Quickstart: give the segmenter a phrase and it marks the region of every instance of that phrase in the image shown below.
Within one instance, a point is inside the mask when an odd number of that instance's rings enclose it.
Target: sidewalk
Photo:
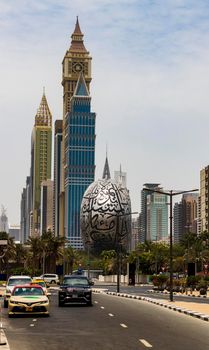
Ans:
[[[167,306],[169,309],[173,309],[175,311],[183,312],[183,313],[209,321],[209,302],[208,304],[198,303],[186,301],[176,301],[174,296],[174,301],[172,302],[162,299],[152,299],[152,303],[153,302],[157,301],[158,304],[165,307]]]
[[[173,306],[191,310],[194,312],[202,313],[208,315],[209,315],[209,291],[207,291],[207,295],[205,296],[200,296],[199,291],[194,291],[190,292],[187,292],[187,295],[185,292],[184,294],[175,292],[173,293],[174,301],[172,302],[163,299],[159,299],[157,300],[166,304],[167,305],[168,304],[173,305]],[[186,299],[187,296],[194,297],[194,299],[199,298],[206,298],[208,299],[208,303],[200,303],[188,301]],[[184,295],[185,297],[185,301],[181,301],[175,300],[175,295],[180,296]],[[159,292],[159,294],[168,294],[169,296],[169,292]],[[156,294],[156,291],[149,291],[151,292],[155,292]]]
[[[93,288],[93,292],[98,293],[105,293],[111,295],[117,296],[134,299],[141,300],[153,303],[162,307],[165,307],[173,311],[174,311],[198,318],[205,321],[209,321],[209,301],[206,303],[202,304],[188,301],[176,301],[175,298],[175,294],[174,297],[174,301],[172,302],[168,300],[160,299],[156,299],[148,297],[139,296],[134,294],[120,293],[113,292],[109,292],[108,289]]]

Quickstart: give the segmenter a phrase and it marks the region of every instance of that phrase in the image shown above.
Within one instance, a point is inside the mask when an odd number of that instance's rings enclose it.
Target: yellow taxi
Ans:
[[[47,286],[45,281],[41,279],[33,279],[31,283],[31,285],[40,285],[44,291],[45,295],[47,295],[47,296],[51,294],[49,292],[48,294]]]
[[[29,284],[31,285],[17,285],[13,290],[10,297],[8,307],[8,316],[11,317],[15,315],[22,314],[41,314],[49,316],[49,300],[47,296],[45,294],[41,286],[37,285],[33,285]]]

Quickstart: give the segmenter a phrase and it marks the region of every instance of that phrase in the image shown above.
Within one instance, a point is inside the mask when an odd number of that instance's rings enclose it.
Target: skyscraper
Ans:
[[[23,190],[21,196],[20,213],[20,239],[21,243],[24,243],[26,240],[26,223],[27,219],[26,202],[26,188],[23,188]]]
[[[143,243],[147,240],[147,196],[150,195],[151,191],[146,191],[142,190],[141,193],[141,205],[140,224],[140,242]],[[144,187],[151,189],[159,189],[159,184],[157,183],[147,183],[143,185],[145,186]]]
[[[1,206],[0,224],[0,232],[4,232],[8,233],[9,231],[8,218],[6,212],[6,208],[5,210],[4,206]]]
[[[127,176],[126,172],[122,172],[122,169],[120,165],[120,170],[118,171],[114,171],[114,178],[117,184],[118,183],[122,183],[122,184],[125,188],[127,185]]]
[[[64,125],[65,123],[65,118],[68,112],[70,111],[71,105],[70,101],[74,93],[75,89],[78,79],[80,73],[82,72],[85,79],[86,85],[89,92],[90,92],[91,72],[91,58],[88,51],[86,49],[83,42],[83,35],[80,28],[78,18],[77,19],[74,31],[71,37],[71,46],[67,51],[65,55],[62,63],[63,67],[62,81],[63,89],[63,111]]]
[[[139,238],[139,216],[136,218],[132,218],[131,225],[131,250],[136,250],[137,244],[139,244],[140,243]]]
[[[193,193],[188,193],[183,195],[180,203],[175,203],[174,208],[174,242],[178,243],[182,238],[184,234],[189,233],[189,232],[197,234],[198,216],[198,202],[199,194]]]
[[[67,115],[66,120],[65,147],[65,158],[66,162],[65,173],[65,234],[71,246],[78,249],[82,249],[83,245],[80,233],[80,208],[83,195],[88,186],[94,181],[95,171],[95,122],[96,114],[91,112],[91,98],[82,72],[81,71],[73,96],[71,100],[70,111]]]
[[[18,225],[9,225],[9,237],[13,238],[16,243],[19,243],[20,241],[20,226]]]
[[[146,240],[151,241],[164,241],[168,240],[168,212],[167,199],[167,195],[153,192],[153,193],[147,195],[147,225]],[[161,189],[160,187],[159,190]]]
[[[173,224],[174,222],[173,229],[173,235],[174,243],[179,243],[183,235],[183,215],[182,202],[178,203],[177,202],[174,204],[173,213]]]
[[[143,185],[150,190],[148,191],[141,190],[141,208],[139,233],[140,237],[140,242],[143,243],[147,240],[150,241],[168,240],[168,216],[167,197],[166,195],[155,192],[151,190],[162,190],[158,183],[147,183]]]
[[[206,231],[208,232],[209,226],[209,221],[208,223],[209,217],[209,209],[208,202],[209,196],[208,192],[209,188],[209,166],[207,166],[201,170],[200,173],[200,222],[201,232]]]
[[[62,174],[61,176],[62,166],[62,142],[63,124],[62,120],[57,120],[55,121],[54,140],[54,187],[53,208],[53,231],[56,237],[57,236],[64,235],[64,230],[62,233],[60,228],[64,227],[64,223],[60,224],[61,219],[60,214],[60,200],[61,184],[61,180]]]
[[[48,105],[45,93],[43,93],[42,99],[35,118],[35,124],[32,133],[32,141],[31,147],[32,151],[31,158],[31,170],[32,192],[32,230],[31,235],[40,235],[40,211],[41,189],[41,182],[48,179],[51,179],[51,158],[52,136],[52,116],[50,111]]]
[[[54,186],[53,181],[48,179],[49,180],[42,181],[41,186],[41,194],[40,213],[40,233],[41,235],[47,232],[47,231],[51,231],[52,233],[53,225],[53,188]]]
[[[73,33],[71,36],[71,44],[64,57],[62,64],[63,68],[62,73],[63,97],[63,120],[62,165],[60,185],[59,206],[59,231],[60,235],[64,234],[65,236],[80,237],[80,233],[78,232],[80,215],[75,214],[76,218],[72,219],[73,211],[70,207],[69,194],[69,174],[72,160],[68,158],[69,153],[69,149],[68,149],[71,136],[69,133],[70,130],[69,123],[67,125],[67,119],[69,122],[69,114],[74,103],[72,103],[71,98],[73,98],[76,86],[81,73],[82,73],[83,78],[88,95],[89,99],[91,76],[91,56],[84,46],[83,37],[80,27],[79,22],[77,17],[75,28]],[[76,238],[75,247],[81,247],[82,245],[80,238]],[[86,141],[79,141],[77,137],[77,143],[82,142],[88,146],[88,139],[89,135],[86,134]],[[90,174],[86,173],[87,177],[86,183],[89,183],[89,178]],[[81,201],[81,191],[78,195],[77,200]],[[70,230],[77,225],[76,232]],[[69,226],[70,214],[71,216],[71,224],[74,226]],[[77,224],[72,224],[72,220],[76,220]],[[81,125],[79,120],[78,129],[80,129]],[[85,161],[81,159],[81,163],[85,164]],[[76,129],[72,132],[76,135]],[[87,152],[81,153],[85,156]],[[84,108],[86,114],[86,105]],[[83,134],[81,138],[85,137]],[[81,109],[79,113],[82,113]],[[78,207],[78,201],[76,206]],[[80,167],[79,163],[77,166]],[[90,108],[90,101],[89,106]]]

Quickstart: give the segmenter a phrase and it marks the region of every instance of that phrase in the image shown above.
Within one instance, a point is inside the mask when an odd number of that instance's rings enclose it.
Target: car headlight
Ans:
[[[46,301],[40,301],[40,304],[44,304],[48,303],[47,299]]]
[[[15,304],[19,304],[19,302],[18,301],[14,301],[10,299],[10,303]]]

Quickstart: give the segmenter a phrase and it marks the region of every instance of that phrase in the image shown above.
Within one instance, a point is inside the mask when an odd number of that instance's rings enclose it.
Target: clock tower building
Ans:
[[[78,80],[82,74],[89,95],[90,94],[91,68],[91,61],[92,59],[89,53],[86,49],[84,45],[83,38],[83,34],[81,31],[78,19],[78,16],[77,18],[74,31],[71,36],[71,43],[69,48],[66,52],[62,62],[62,75],[63,97],[63,116],[62,147],[61,155],[62,161],[62,168],[60,176],[60,184],[59,207],[59,234],[62,236],[68,236],[66,224],[66,218],[68,214],[69,209],[67,204],[66,204],[68,180],[68,171],[70,166],[68,156],[68,149],[67,149],[69,140],[72,136],[68,134],[70,130],[67,126],[68,115],[71,111],[72,103],[71,105],[71,100],[74,95]]]
[[[71,36],[72,39],[70,48],[66,53],[63,60],[62,64],[63,68],[62,74],[63,96],[63,119],[65,120],[66,115],[70,110],[70,100],[73,95],[80,73],[82,72],[89,92],[90,92],[91,72],[91,58],[88,51],[86,49],[83,42],[83,35],[79,25],[78,16],[77,19],[74,32]]]

